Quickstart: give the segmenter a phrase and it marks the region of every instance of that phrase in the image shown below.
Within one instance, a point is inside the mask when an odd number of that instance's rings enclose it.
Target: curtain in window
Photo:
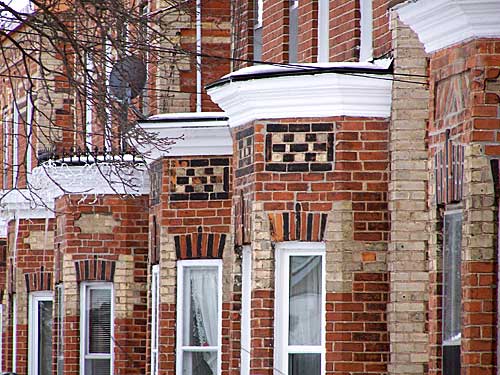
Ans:
[[[321,288],[322,278],[322,269],[321,256],[290,256],[290,271],[289,292],[290,296],[289,305],[289,345],[321,345],[321,300],[322,292]]]
[[[185,271],[185,291],[184,302],[190,306],[183,311],[190,315],[185,316],[185,324],[189,326],[189,332],[187,345],[191,346],[214,347],[218,346],[218,280],[217,268],[213,267],[194,267]],[[208,351],[200,353],[185,353],[185,362],[189,362],[184,367],[185,373],[189,373],[195,375],[208,375],[217,373],[217,350]],[[186,372],[188,367],[192,367],[190,372]]]

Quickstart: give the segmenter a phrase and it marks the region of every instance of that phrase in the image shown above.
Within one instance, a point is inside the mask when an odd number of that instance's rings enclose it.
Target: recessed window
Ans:
[[[53,319],[52,315],[53,303],[52,292],[32,292],[29,297],[29,332],[28,351],[29,375],[52,375],[52,333]]]
[[[277,324],[275,335],[275,360],[280,372],[287,375],[298,375],[302,374],[319,375],[324,373],[325,351],[325,252],[324,243],[289,242],[278,244],[276,251],[277,256],[276,283],[275,320]]]
[[[160,295],[159,290],[160,292],[159,265],[154,265],[152,268],[151,293],[151,342],[151,375],[155,375],[158,374],[158,359],[159,351],[158,353],[159,341],[159,308],[160,304],[159,300]]]
[[[113,331],[113,292],[111,283],[83,283],[81,287],[81,335],[80,339],[81,343],[81,375],[113,375],[112,366],[113,343],[112,339]]]
[[[372,7],[373,5],[372,0],[360,0],[360,12],[361,16],[360,25],[360,42],[359,61],[367,61],[373,59],[373,12]]]
[[[460,373],[461,320],[461,258],[462,226],[462,210],[456,210],[454,211],[447,211],[444,216],[443,274],[443,304],[442,311],[443,371],[444,375],[448,375]]]
[[[253,38],[253,51],[254,57],[253,59],[258,61],[262,60],[262,50],[263,38],[262,34],[263,24],[263,0],[254,0],[254,24],[253,31],[254,29]]]
[[[318,7],[318,62],[329,62],[329,31],[330,27],[329,18],[329,0],[319,0]]]
[[[222,264],[221,260],[208,260],[194,261],[178,261],[178,275],[177,286],[178,290],[177,337],[177,373],[188,375],[214,375],[220,373],[221,365],[221,320],[222,298],[221,294]]]
[[[289,0],[289,59],[289,63],[294,63],[298,62],[298,22],[299,0]]]

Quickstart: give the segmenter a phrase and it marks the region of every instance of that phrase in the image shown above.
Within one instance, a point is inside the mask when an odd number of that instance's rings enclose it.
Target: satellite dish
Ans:
[[[122,101],[133,99],[139,95],[145,86],[146,80],[146,68],[144,62],[140,59],[134,56],[126,56],[115,63],[111,71],[109,79],[109,91],[113,96]]]

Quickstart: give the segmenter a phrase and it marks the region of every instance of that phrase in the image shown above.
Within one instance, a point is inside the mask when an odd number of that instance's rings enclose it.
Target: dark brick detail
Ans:
[[[316,124],[268,124],[266,130],[268,132],[265,139],[266,171],[277,172],[300,172],[323,171],[329,171],[333,170],[334,153],[334,142],[333,123],[320,123]]]
[[[240,177],[254,172],[253,166],[254,160],[254,131],[253,127],[249,127],[245,129],[236,133],[236,136],[238,157],[236,173],[236,177]]]
[[[45,271],[42,270],[34,272],[24,274],[26,286],[27,293],[38,291],[53,290],[53,273]]]
[[[289,241],[323,241],[328,214],[324,213],[302,212],[297,211],[293,212],[269,213],[269,217],[271,225],[271,232],[272,240],[276,242]]]
[[[191,234],[174,236],[177,259],[215,259],[222,258],[224,248],[226,240],[226,234],[216,233],[207,233],[200,232]]]
[[[161,161],[152,164],[150,170],[150,199],[151,205],[155,205],[159,203],[162,190],[162,165]]]
[[[458,202],[462,200],[463,196],[464,164],[464,146],[462,145],[453,144],[449,138],[449,134],[447,133],[445,142],[443,148],[439,149],[435,154],[434,160],[436,179],[436,203],[439,204]]]
[[[102,281],[113,282],[114,278],[115,270],[116,266],[115,261],[94,258],[94,259],[79,260],[75,262],[75,267],[77,278],[77,282],[86,281]]]
[[[172,201],[205,200],[217,200],[229,198],[230,182],[230,158],[213,158],[211,159],[201,159],[181,160],[174,162],[174,165],[170,172],[171,176],[170,191],[169,199]]]

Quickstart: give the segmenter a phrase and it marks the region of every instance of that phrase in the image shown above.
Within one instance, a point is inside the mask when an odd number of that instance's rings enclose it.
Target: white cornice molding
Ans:
[[[419,0],[399,5],[396,8],[401,20],[416,32],[420,40],[424,44],[426,52],[431,53],[458,43],[479,38],[500,38],[500,0]]]
[[[229,118],[229,126],[236,127],[258,119],[267,119],[290,118],[346,116],[367,117],[379,117],[386,118],[390,116],[392,79],[391,75],[368,74],[364,71],[347,73],[317,72],[310,74],[305,74],[302,70],[300,74],[294,75],[257,77],[253,75],[251,79],[245,80],[240,78],[236,80],[214,85],[207,90],[213,101],[221,107]]]
[[[155,116],[149,120],[138,124],[148,133],[154,133],[157,137],[165,139],[170,138],[175,140],[168,149],[160,150],[151,143],[147,142],[143,142],[136,145],[139,152],[149,161],[154,161],[161,157],[184,156],[221,155],[232,155],[233,151],[232,141],[227,120],[224,113],[217,113],[218,117],[214,114],[203,116],[203,113],[194,114],[174,114]]]

